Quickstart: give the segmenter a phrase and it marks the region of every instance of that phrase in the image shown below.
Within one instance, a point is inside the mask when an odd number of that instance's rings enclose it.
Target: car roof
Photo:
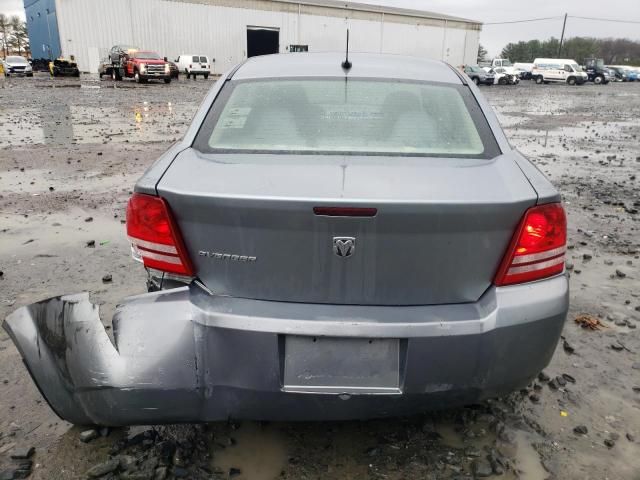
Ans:
[[[233,80],[282,77],[345,77],[345,71],[341,65],[345,58],[345,53],[293,53],[268,55],[253,57],[244,62],[233,74]],[[353,67],[347,72],[350,77],[387,78],[462,84],[461,79],[452,67],[444,62],[422,58],[397,55],[360,53],[349,53],[349,59]]]

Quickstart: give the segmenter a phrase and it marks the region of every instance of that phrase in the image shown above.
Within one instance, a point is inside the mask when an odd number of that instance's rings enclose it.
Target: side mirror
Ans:
[[[168,57],[165,56],[164,59],[165,63],[166,62],[168,61]]]

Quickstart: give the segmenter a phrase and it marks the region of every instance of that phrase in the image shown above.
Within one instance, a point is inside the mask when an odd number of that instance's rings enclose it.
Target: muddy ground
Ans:
[[[640,299],[639,260],[640,84],[570,87],[563,85],[536,86],[526,83],[513,87],[487,87],[482,90],[496,110],[512,143],[547,173],[563,194],[569,220],[568,269],[571,275],[571,309],[559,347],[544,376],[526,390],[478,405],[411,418],[360,422],[264,424],[249,422],[194,426],[140,427],[110,431],[87,443],[80,442],[81,430],[58,419],[39,395],[6,333],[0,330],[0,471],[9,479],[21,461],[9,458],[21,448],[34,446],[31,479],[85,479],[89,468],[102,465],[106,478],[211,478],[460,479],[487,476],[509,479],[640,479]],[[137,176],[183,132],[212,82],[200,80],[141,86],[86,77],[79,81],[40,77],[0,81],[0,320],[16,308],[55,295],[87,290],[101,307],[106,324],[118,299],[145,291],[143,269],[130,259],[123,222],[125,204]],[[594,316],[605,326],[599,331],[584,330],[573,321],[582,312]],[[27,473],[30,461],[22,461],[22,471]],[[108,273],[113,281],[102,282]]]

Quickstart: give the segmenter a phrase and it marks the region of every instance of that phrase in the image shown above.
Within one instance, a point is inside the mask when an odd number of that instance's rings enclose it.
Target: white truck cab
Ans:
[[[203,76],[206,80],[211,72],[211,65],[208,56],[204,55],[182,54],[177,58],[175,62],[180,72],[186,73],[188,80],[192,75],[194,79],[199,75]]]
[[[532,70],[532,78],[538,84],[553,82],[563,82],[572,85],[579,84],[583,84],[588,80],[588,76],[574,59],[535,58]]]

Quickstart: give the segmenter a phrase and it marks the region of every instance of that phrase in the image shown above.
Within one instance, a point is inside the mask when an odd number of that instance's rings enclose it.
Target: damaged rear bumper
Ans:
[[[9,316],[4,323],[40,391],[58,415],[74,424],[125,425],[209,421],[237,418],[273,420],[319,420],[365,418],[411,414],[431,409],[471,403],[488,397],[499,396],[526,385],[549,361],[556,346],[568,309],[568,283],[565,275],[532,284],[490,289],[474,304],[402,307],[358,306],[283,303],[211,296],[194,286],[131,297],[119,305],[113,320],[113,343],[102,325],[98,311],[85,293],[58,297],[21,308]],[[356,388],[290,388],[291,370],[307,360],[296,339],[397,339],[397,390],[378,392],[364,388],[361,395]],[[337,362],[328,362],[328,370],[338,371],[345,366]],[[361,356],[368,347],[357,344]],[[350,351],[338,353],[349,359]]]

